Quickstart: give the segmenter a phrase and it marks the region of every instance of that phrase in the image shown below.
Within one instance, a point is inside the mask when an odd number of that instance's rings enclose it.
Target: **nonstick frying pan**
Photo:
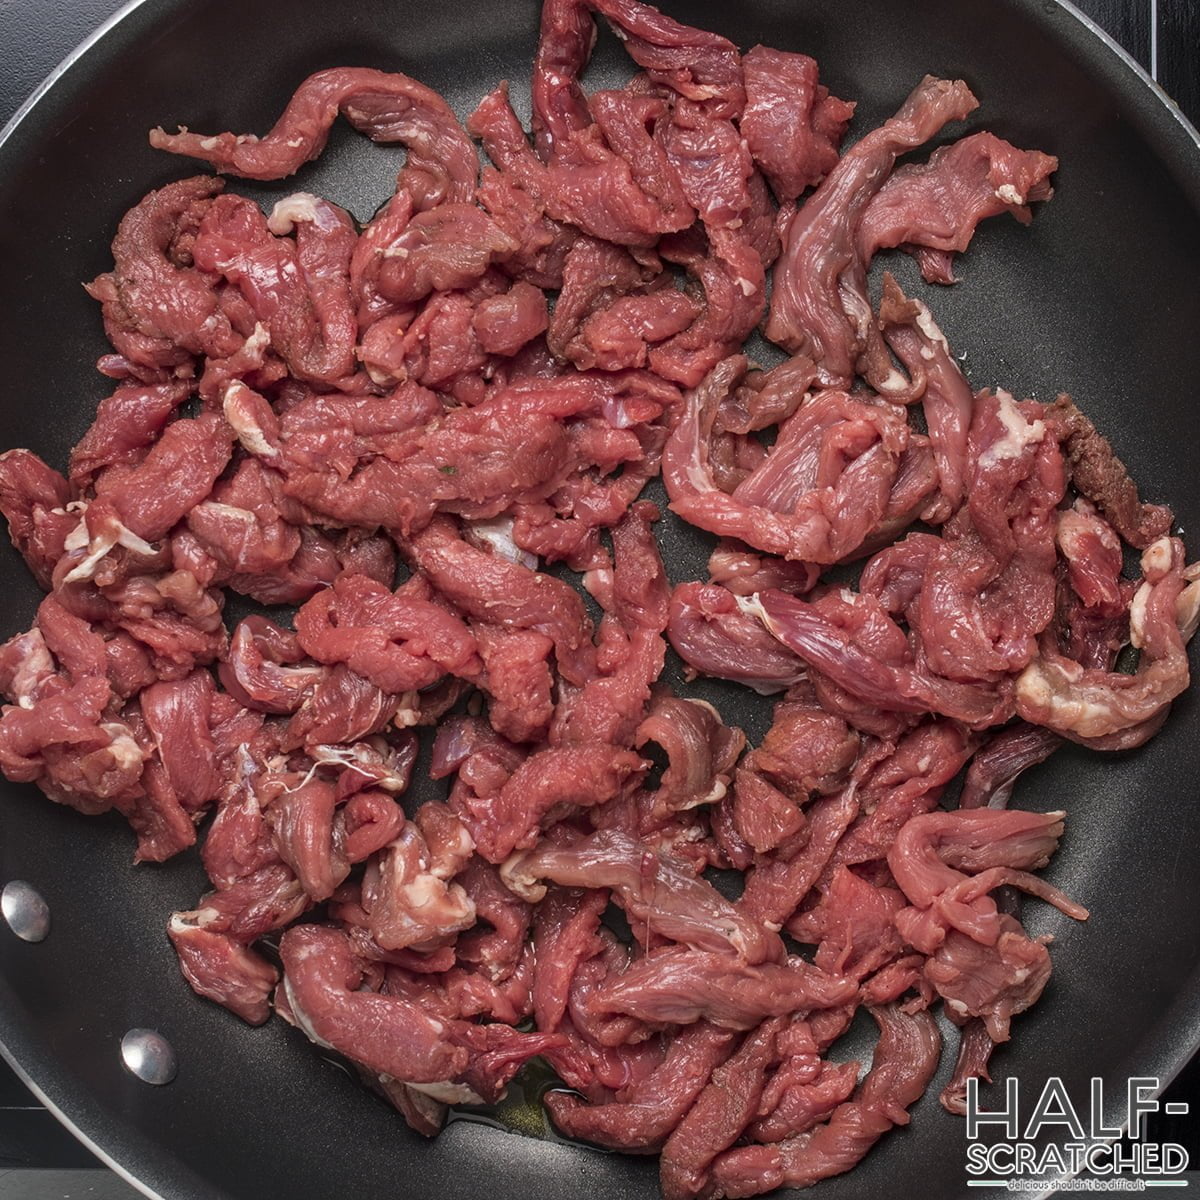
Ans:
[[[922,288],[905,262],[889,264],[931,304],[974,383],[1046,398],[1067,389],[1112,440],[1151,499],[1171,501],[1185,533],[1200,527],[1195,395],[1200,376],[1200,144],[1147,78],[1072,10],[1052,0],[849,0],[835,5],[809,0],[679,0],[665,10],[749,46],[758,41],[815,54],[833,91],[860,100],[853,136],[888,116],[923,73],[965,77],[984,103],[970,125],[1061,157],[1056,196],[1029,228],[991,221],[959,266],[964,282],[951,289]],[[458,1122],[429,1144],[282,1021],[255,1030],[189,992],[163,931],[168,912],[191,906],[206,883],[195,857],[133,869],[131,835],[118,819],[86,819],[49,803],[32,788],[5,784],[0,809],[0,880],[28,879],[49,902],[54,925],[47,941],[27,945],[0,929],[0,1040],[6,1055],[77,1134],[148,1193],[172,1198],[381,1196],[638,1198],[656,1195],[655,1163]],[[130,7],[71,61],[0,139],[0,447],[28,446],[61,464],[107,389],[91,365],[105,348],[97,309],[78,285],[109,266],[108,242],[121,214],[145,192],[194,168],[148,149],[144,131],[157,123],[265,131],[301,78],[321,67],[346,64],[405,70],[441,91],[461,115],[498,79],[509,78],[523,106],[537,29],[537,0],[365,0],[150,0]],[[1200,703],[1184,696],[1163,733],[1136,754],[1102,757],[1068,747],[1020,781],[1016,801],[1024,807],[1069,809],[1068,834],[1048,876],[1093,912],[1085,927],[1031,903],[1025,918],[1033,934],[1054,933],[1055,975],[1040,1005],[1015,1023],[1016,1040],[996,1056],[995,1068],[1035,1089],[1055,1074],[1080,1098],[1095,1074],[1115,1100],[1131,1074],[1170,1078],[1200,1043],[1200,862],[1193,849],[1199,835]],[[951,1049],[909,1129],[892,1134],[852,1174],[820,1185],[829,1200],[869,1194],[947,1198],[965,1195],[964,1127],[936,1104],[954,1057]],[[398,156],[339,128],[322,158],[289,183],[234,186],[266,202],[299,186],[328,196],[366,219],[390,190]],[[150,1088],[121,1067],[119,1040],[133,1026],[158,1028],[178,1051],[179,1075],[168,1087]],[[3,545],[0,632],[5,638],[29,625],[39,594],[15,552]],[[769,703],[713,682],[695,688],[756,738],[769,718]],[[671,521],[661,535],[674,578],[700,575],[709,542]],[[602,36],[588,81],[603,87],[629,71],[617,42]],[[418,775],[411,799],[434,794]]]

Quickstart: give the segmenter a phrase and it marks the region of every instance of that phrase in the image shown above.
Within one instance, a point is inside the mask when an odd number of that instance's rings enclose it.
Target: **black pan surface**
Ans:
[[[984,103],[970,125],[1061,156],[1056,197],[1027,229],[992,221],[959,263],[964,282],[953,289],[924,288],[904,262],[888,264],[932,306],[975,383],[1045,398],[1068,389],[1113,441],[1150,498],[1172,502],[1185,533],[1200,525],[1194,396],[1200,376],[1200,154],[1194,133],[1116,50],[1055,0],[855,0],[834,6],[814,0],[668,0],[666,11],[750,46],[758,41],[815,54],[833,91],[860,101],[853,137],[885,118],[925,72],[966,78]],[[190,993],[163,932],[167,913],[192,904],[205,883],[196,859],[131,868],[132,838],[118,819],[88,820],[47,803],[33,788],[4,784],[0,815],[0,880],[29,879],[49,901],[55,926],[47,942],[28,946],[0,930],[0,1043],[37,1091],[100,1153],[149,1193],[180,1200],[263,1197],[583,1197],[600,1200],[656,1195],[654,1163],[457,1122],[429,1144],[280,1021],[256,1031]],[[107,389],[91,365],[105,348],[97,309],[78,285],[109,266],[108,243],[120,215],[148,189],[191,172],[190,164],[150,151],[144,133],[153,124],[264,131],[308,72],[339,64],[406,70],[442,92],[463,116],[498,78],[511,78],[521,108],[536,38],[537,0],[457,0],[439,5],[398,0],[154,0],[133,6],[72,62],[0,141],[0,447],[28,446],[61,464]],[[1138,753],[1103,758],[1068,748],[1021,780],[1016,801],[1025,807],[1069,809],[1068,834],[1048,876],[1093,912],[1083,927],[1040,905],[1025,909],[1031,932],[1055,934],[1055,974],[1040,1005],[1016,1022],[1016,1041],[996,1056],[995,1067],[1033,1089],[1058,1074],[1078,1098],[1096,1074],[1118,1095],[1131,1073],[1169,1079],[1200,1043],[1200,862],[1193,849],[1199,834],[1200,702],[1184,697],[1164,733]],[[909,1129],[892,1134],[851,1175],[820,1185],[829,1200],[868,1195],[964,1196],[964,1127],[936,1104],[954,1057],[950,1051]],[[265,201],[299,187],[327,195],[365,219],[390,191],[399,159],[343,129],[293,183],[237,187]],[[180,1054],[178,1080],[155,1090],[122,1069],[117,1042],[132,1026],[160,1028]],[[27,628],[40,594],[6,541],[0,549],[0,636]],[[668,523],[663,544],[675,578],[699,575],[709,545],[702,535]],[[755,737],[769,719],[769,704],[712,683],[698,688]],[[602,36],[588,81],[601,86],[629,71],[618,44]]]

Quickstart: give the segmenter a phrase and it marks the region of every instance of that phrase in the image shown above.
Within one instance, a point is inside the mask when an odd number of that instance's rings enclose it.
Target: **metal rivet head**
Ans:
[[[14,880],[5,885],[0,895],[0,910],[5,920],[16,936],[28,942],[35,943],[46,939],[50,929],[50,913],[48,905],[39,893],[26,881]]]
[[[173,1081],[177,1072],[177,1063],[175,1053],[169,1042],[159,1033],[151,1029],[135,1028],[126,1033],[121,1042],[121,1053],[125,1066],[136,1077],[144,1082],[155,1085],[163,1085]]]

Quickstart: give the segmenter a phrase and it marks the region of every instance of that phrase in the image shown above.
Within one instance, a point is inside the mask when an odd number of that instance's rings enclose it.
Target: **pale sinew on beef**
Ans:
[[[934,1003],[962,1030],[958,1065],[941,1098],[951,1111],[1049,979],[1048,938],[1027,935],[1014,897],[1023,890],[1082,920],[1087,912],[1039,877],[1064,832],[1063,814],[1009,809],[1016,778],[1067,741],[1125,750],[1153,736],[1189,679],[1186,645],[1200,618],[1200,584],[1164,507],[1144,503],[1112,448],[1066,396],[1051,404],[972,389],[927,305],[885,275],[876,305],[867,272],[881,250],[909,251],[928,281],[947,285],[980,220],[1050,198],[1054,159],[978,131],[895,168],[978,103],[963,82],[925,78],[885,125],[840,148],[855,105],[831,94],[812,59],[691,28],[633,0],[545,0],[527,135],[500,84],[463,125],[440,97],[409,77],[358,68],[325,70],[304,82],[267,136],[153,132],[155,147],[207,160],[225,175],[277,180],[319,154],[335,118],[408,151],[394,194],[365,227],[324,199],[298,191],[266,213],[206,175],[149,193],[120,221],[110,271],[89,284],[113,348],[98,365],[116,384],[60,474],[25,449],[0,455],[0,510],[45,596],[31,628],[0,647],[0,768],[87,815],[118,809],[137,833],[137,860],[163,861],[197,842],[213,889],[167,926],[190,985],[253,1024],[279,1014],[346,1058],[424,1134],[437,1133],[448,1104],[493,1102],[529,1057],[543,1056],[564,1084],[545,1103],[563,1133],[613,1149],[659,1153],[668,1200],[753,1194],[849,1171],[922,1095],[940,1057]],[[773,725],[756,748],[710,704],[675,692],[661,680],[669,641],[692,673],[727,678],[774,699]],[[639,493],[662,470],[673,514],[719,537],[704,578],[669,583],[654,534],[661,513]],[[599,13],[640,68],[623,88],[584,92]],[[866,1072],[836,1047],[861,1006],[881,1029]],[[257,613],[226,629],[225,590],[297,609],[290,626]],[[403,807],[422,735],[446,798]],[[742,356],[743,340],[760,322],[791,357],[766,370]],[[733,900],[704,874],[712,866],[743,873]],[[827,580],[829,566],[859,561],[856,588]],[[1140,579],[1122,575],[1122,541],[1142,550]],[[558,562],[582,574],[582,592],[545,567]],[[1140,652],[1135,673],[1115,670],[1124,646]]]

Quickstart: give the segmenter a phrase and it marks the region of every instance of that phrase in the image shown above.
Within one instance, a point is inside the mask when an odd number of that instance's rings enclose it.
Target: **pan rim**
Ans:
[[[164,1195],[139,1179],[125,1166],[81,1128],[80,1124],[65,1112],[42,1088],[10,1050],[6,1039],[0,1036],[0,1056],[39,1102],[83,1145],[105,1166],[150,1200],[169,1200]],[[133,0],[134,5],[140,5],[148,0]]]
[[[1041,13],[1035,12],[1036,0],[1008,0],[1014,8],[1024,11],[1034,23],[1044,24],[1062,13],[1079,28],[1062,33],[1065,40],[1086,50],[1097,41],[1109,57],[1109,67],[1121,64],[1115,73],[1101,78],[1103,86],[1121,99],[1153,97],[1152,106],[1136,124],[1139,138],[1147,142],[1145,123],[1175,142],[1181,135],[1190,145],[1150,146],[1155,155],[1170,168],[1182,170],[1188,183],[1183,188],[1200,214],[1200,131],[1137,59],[1071,0],[1053,0]],[[0,989],[0,1056],[46,1109],[103,1164],[149,1200],[178,1200],[188,1192],[165,1194],[143,1180],[83,1128],[84,1116],[81,1106],[74,1117],[29,1072],[9,1045],[20,1040],[19,1021]],[[1179,991],[1158,1030],[1136,1053],[1160,1060],[1158,1096],[1200,1050],[1200,964]],[[53,68],[0,129],[0,157],[19,130],[78,63],[99,46],[137,11],[153,6],[157,0],[127,0]],[[1190,1027],[1191,1037],[1162,1046],[1162,1030],[1173,1025]],[[1074,1178],[1077,1172],[1063,1172],[1036,1196],[1044,1200],[1057,1192],[1059,1184]],[[144,1156],[135,1152],[126,1157],[148,1167]],[[1087,73],[1095,75],[1095,62],[1086,63]],[[172,1157],[160,1147],[152,1147],[158,1154]],[[1168,1020],[1182,1007],[1176,1021]],[[45,1057],[35,1052],[33,1059]]]

